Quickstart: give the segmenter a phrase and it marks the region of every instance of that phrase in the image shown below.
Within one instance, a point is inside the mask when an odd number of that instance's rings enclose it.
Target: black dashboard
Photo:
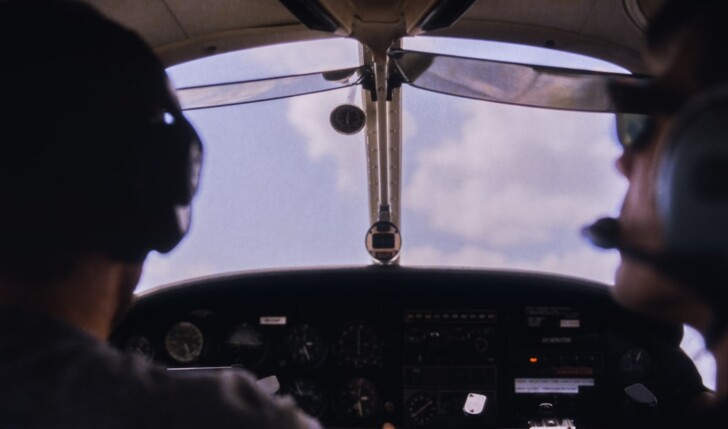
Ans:
[[[682,327],[651,323],[621,309],[612,301],[607,287],[583,280],[530,273],[388,267],[351,268],[248,273],[195,281],[143,295],[118,327],[111,341],[120,348],[146,356],[171,370],[211,370],[244,368],[259,377],[277,376],[283,394],[291,395],[304,410],[320,419],[326,427],[379,427],[384,420],[405,428],[466,427],[491,428],[518,428],[572,424],[579,428],[640,427],[656,419],[668,419],[683,410],[692,397],[703,390],[698,373],[679,348]],[[639,384],[658,398],[659,408],[644,405],[625,394],[625,388]]]

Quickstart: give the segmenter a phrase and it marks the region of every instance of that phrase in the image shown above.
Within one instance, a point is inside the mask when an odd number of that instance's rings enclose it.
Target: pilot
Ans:
[[[592,238],[603,246],[620,248],[622,259],[616,274],[614,292],[618,301],[627,307],[659,319],[689,324],[702,332],[717,362],[717,392],[708,408],[688,417],[688,422],[673,422],[679,427],[725,427],[728,417],[728,302],[726,288],[728,260],[728,51],[723,43],[728,38],[728,2],[704,0],[668,0],[654,18],[648,28],[646,61],[655,79],[648,85],[613,88],[615,103],[630,106],[629,125],[617,128],[624,149],[616,167],[630,182],[618,220],[601,221],[591,227]]]
[[[243,371],[197,374],[171,374],[136,357],[123,354],[105,343],[115,320],[130,303],[148,251],[168,251],[178,243],[189,226],[189,206],[197,186],[202,146],[193,128],[184,118],[169,86],[161,63],[139,36],[104,18],[87,5],[64,1],[0,0],[0,91],[1,155],[0,178],[0,428],[320,428],[317,422],[301,413],[291,402],[260,390],[252,377]]]

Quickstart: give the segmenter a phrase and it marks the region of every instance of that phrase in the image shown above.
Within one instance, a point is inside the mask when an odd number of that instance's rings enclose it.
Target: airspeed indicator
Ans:
[[[196,325],[190,322],[183,321],[172,326],[167,333],[165,337],[165,348],[170,357],[180,363],[189,363],[197,361],[200,357],[203,351],[204,339],[202,332]]]

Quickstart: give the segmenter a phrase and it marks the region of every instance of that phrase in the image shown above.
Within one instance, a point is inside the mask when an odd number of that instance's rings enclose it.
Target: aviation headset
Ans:
[[[665,232],[668,252],[678,252],[684,254],[708,254],[728,256],[728,86],[721,86],[698,95],[687,103],[677,114],[658,168],[656,194],[658,214],[662,219]]]
[[[173,96],[169,94],[168,105],[159,115],[137,131],[132,151],[137,160],[130,160],[132,165],[122,168],[122,174],[129,175],[111,181],[130,188],[117,193],[110,193],[110,197],[117,199],[110,208],[112,212],[110,253],[123,259],[139,260],[150,250],[167,252],[176,246],[189,229],[191,212],[191,202],[198,187],[202,156],[202,145],[198,135],[177,106]]]
[[[663,223],[667,247],[664,258],[656,264],[667,272],[673,272],[683,279],[684,286],[701,295],[717,309],[705,334],[706,346],[711,350],[728,327],[728,319],[721,304],[725,299],[721,289],[728,277],[725,267],[728,256],[728,117],[728,84],[709,89],[691,99],[675,116],[674,126],[669,132],[658,168],[656,191],[657,212]]]
[[[168,252],[177,245],[189,229],[191,214],[191,202],[197,190],[202,159],[202,145],[199,136],[184,116],[170,86],[164,67],[153,52],[139,36],[99,16],[99,26],[107,27],[108,37],[113,41],[115,49],[107,54],[109,63],[98,68],[103,75],[110,66],[109,77],[92,78],[98,83],[86,89],[92,98],[102,104],[97,113],[92,107],[85,128],[82,121],[75,121],[63,135],[79,132],[80,151],[88,150],[90,154],[79,152],[80,156],[88,158],[87,165],[93,172],[87,173],[82,183],[87,183],[90,232],[98,237],[86,237],[90,245],[118,259],[132,262],[141,261],[149,251]],[[102,93],[100,98],[92,94],[96,91]],[[125,64],[120,70],[118,64]]]
[[[180,241],[189,228],[191,202],[198,185],[203,146],[196,132],[184,116],[169,86],[164,67],[149,46],[136,34],[107,19],[87,4],[73,1],[9,1],[0,1],[0,46],[10,66],[0,68],[3,93],[0,118],[4,131],[0,144],[3,150],[0,172],[0,222],[2,274],[41,282],[63,273],[79,254],[100,252],[120,261],[141,262],[150,250],[168,252]]]
[[[710,350],[728,328],[728,315],[724,314],[722,303],[726,302],[720,287],[728,280],[728,271],[725,267],[728,260],[728,143],[726,133],[728,122],[728,85],[711,88],[690,99],[676,114],[658,164],[656,191],[657,214],[662,222],[666,239],[666,250],[655,252],[633,246],[624,240],[618,219],[603,218],[584,228],[583,233],[596,246],[608,249],[619,249],[622,254],[646,264],[679,281],[685,287],[698,294],[717,309],[705,334],[706,345]]]

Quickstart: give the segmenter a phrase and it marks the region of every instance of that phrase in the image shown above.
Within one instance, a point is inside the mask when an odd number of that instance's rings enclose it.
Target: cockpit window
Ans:
[[[192,278],[242,270],[304,266],[367,264],[368,258],[362,243],[368,226],[366,166],[363,133],[347,136],[338,133],[329,126],[329,114],[338,105],[349,103],[360,104],[359,87],[266,102],[191,111],[185,113],[204,140],[205,150],[200,190],[194,202],[192,229],[182,244],[169,255],[150,254],[138,291]],[[167,72],[177,88],[354,67],[360,63],[358,43],[348,40],[335,40],[272,46],[216,56],[172,67]]]
[[[596,251],[578,236],[579,226],[616,209],[625,187],[612,165],[619,148],[608,141],[614,138],[614,115],[546,110],[482,102],[428,92],[403,86],[403,170],[402,201],[403,265],[444,265],[534,270],[580,276],[610,283],[617,260],[616,254]],[[369,225],[364,131],[349,137],[338,133],[330,126],[329,115],[339,104],[362,104],[360,87],[355,87],[285,99],[186,112],[205,142],[205,159],[200,194],[195,202],[193,228],[188,238],[170,255],[151,255],[139,290],[190,278],[240,270],[371,263],[362,242]],[[205,58],[169,68],[170,80],[178,88],[332,70],[360,65],[359,44],[350,40],[329,40],[263,47]],[[489,42],[431,38],[405,39],[404,49],[526,63],[616,72],[625,71],[602,61],[551,50]]]
[[[599,252],[579,236],[580,225],[617,212],[626,184],[613,167],[619,152],[613,115],[549,110],[490,103],[429,92],[403,85],[403,112],[402,235],[404,244],[400,260],[403,265],[454,266],[538,271],[583,277],[611,284],[618,259],[616,252]],[[348,136],[337,133],[330,124],[331,111],[342,104],[362,104],[359,86],[292,98],[186,112],[205,142],[205,158],[200,191],[195,202],[192,232],[171,255],[151,254],[138,291],[192,278],[242,270],[309,266],[362,265],[371,263],[364,246],[364,236],[370,225],[364,131]],[[359,66],[361,49],[353,40],[326,40],[264,47],[206,58],[167,69],[176,88],[317,72]],[[424,37],[404,40],[405,49],[503,61],[622,73],[627,71],[603,61],[547,49],[488,42]],[[695,332],[689,330],[683,343],[709,384],[714,365]]]
[[[403,90],[404,111],[409,114],[405,122],[403,208],[403,225],[406,247],[402,255],[402,264],[465,266],[533,270],[584,277],[611,284],[618,257],[614,252],[598,252],[578,235],[579,227],[617,210],[626,185],[613,166],[620,149],[614,142],[614,115],[551,110],[491,103],[447,96],[405,86]],[[403,43],[406,49],[504,61],[622,73],[627,71],[599,60],[547,49],[488,42],[425,38],[416,38]]]

